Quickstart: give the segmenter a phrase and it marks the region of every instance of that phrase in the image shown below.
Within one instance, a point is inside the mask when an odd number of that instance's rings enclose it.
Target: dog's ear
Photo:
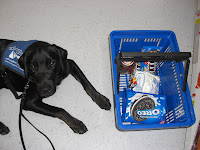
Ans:
[[[25,53],[18,59],[18,63],[23,70],[24,68],[24,72],[26,78],[27,76],[27,67],[26,63],[27,59],[26,58]]]
[[[52,46],[58,53],[62,59],[62,60],[66,60],[68,55],[68,54],[67,50],[64,49],[54,44]]]
[[[60,64],[62,68],[63,70],[64,68],[64,63],[67,59],[68,54],[67,50],[64,49],[54,44],[53,43],[52,47],[58,54],[60,58]]]

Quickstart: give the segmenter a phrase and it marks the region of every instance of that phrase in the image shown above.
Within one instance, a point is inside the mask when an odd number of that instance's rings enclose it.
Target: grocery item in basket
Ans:
[[[136,86],[137,84],[136,77],[135,79],[135,74],[133,72],[129,77],[129,79],[128,86],[129,84],[128,88],[132,88]]]
[[[142,71],[151,72],[149,73],[155,74],[156,66],[157,62],[145,61],[147,62],[139,62],[136,64],[137,68],[136,66],[137,70]]]
[[[160,52],[160,51],[162,47],[152,46],[143,46],[141,53],[142,52]]]
[[[135,68],[135,63],[132,61],[122,61],[120,67],[120,74],[132,74],[134,72]]]
[[[148,62],[141,62],[140,69],[140,71],[145,71],[149,72],[150,68],[150,64],[149,66],[150,62],[146,61]]]
[[[154,62],[147,61],[145,62],[141,62],[140,65],[140,71],[145,71],[149,72],[153,74],[155,74],[155,72],[156,64],[158,63]],[[153,52],[151,53],[159,52],[160,51],[159,47],[153,46],[143,46],[143,48],[141,52]]]
[[[136,71],[134,77],[136,80],[136,85],[135,83],[133,88],[132,86],[132,90],[138,92],[148,93],[153,94],[159,94],[159,89],[160,77],[152,74],[148,72],[142,71]]]
[[[124,122],[140,123],[147,124],[154,124],[154,123],[158,124],[162,124],[165,122],[166,104],[166,97],[162,95],[152,95],[143,93],[139,93],[129,90],[127,90],[126,93],[126,110],[124,118]]]

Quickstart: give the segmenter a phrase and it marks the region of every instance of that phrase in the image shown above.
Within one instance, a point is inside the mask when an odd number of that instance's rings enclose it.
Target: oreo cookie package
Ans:
[[[143,93],[135,92],[131,90],[128,90],[124,93],[126,93],[126,104],[125,113],[123,121],[126,122],[138,123],[147,124],[164,124],[165,120],[166,106],[166,97],[162,95],[148,94]]]

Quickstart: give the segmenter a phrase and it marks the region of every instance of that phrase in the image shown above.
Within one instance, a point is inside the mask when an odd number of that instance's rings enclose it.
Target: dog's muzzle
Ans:
[[[42,98],[48,97],[54,94],[56,90],[56,89],[53,85],[49,84],[43,84],[42,85],[38,85],[38,87],[36,84],[37,93],[40,95],[38,96],[44,97]]]

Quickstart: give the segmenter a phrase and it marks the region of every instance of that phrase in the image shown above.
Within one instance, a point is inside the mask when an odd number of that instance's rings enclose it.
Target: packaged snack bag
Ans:
[[[123,120],[125,122],[139,123],[148,124],[153,124],[158,123],[162,124],[165,122],[166,104],[166,97],[162,95],[157,95],[141,93],[137,93],[131,90],[127,90],[125,94],[126,96],[125,114]]]
[[[136,81],[135,82],[134,86],[132,88],[133,91],[146,93],[155,94],[159,94],[159,89],[160,77],[152,74],[148,72],[142,71],[136,71],[134,77]]]

